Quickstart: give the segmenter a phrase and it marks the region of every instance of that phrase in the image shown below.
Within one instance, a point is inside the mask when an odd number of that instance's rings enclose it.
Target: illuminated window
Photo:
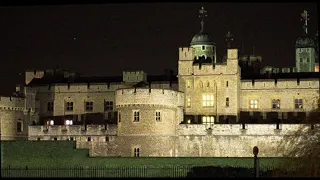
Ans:
[[[303,100],[301,99],[295,99],[295,108],[298,109],[302,109],[303,107]]]
[[[23,130],[22,122],[23,121],[19,120],[17,122],[17,132],[22,132]]]
[[[65,123],[65,125],[73,125],[73,120],[66,120]]]
[[[229,98],[227,96],[226,101],[226,107],[229,107]]]
[[[189,80],[186,80],[186,87],[189,88],[191,87],[191,84]]]
[[[186,101],[187,107],[191,107],[191,101],[190,97],[187,97],[187,103]]]
[[[134,157],[139,157],[140,155],[140,149],[138,148],[134,148]]]
[[[156,111],[156,121],[161,121],[161,116],[160,111]]]
[[[54,121],[53,120],[49,120],[48,122],[47,120],[47,125],[49,125],[53,126],[54,125]]]
[[[121,114],[122,113],[118,112],[118,122],[121,122]]]
[[[212,116],[203,116],[202,119],[202,124],[214,124],[214,117]]]
[[[73,102],[66,102],[65,105],[66,109],[64,110],[69,111],[73,111]]]
[[[213,95],[203,94],[202,97],[202,106],[205,107],[212,107],[214,104]]]
[[[85,102],[85,110],[88,112],[92,112],[93,110],[93,102],[91,101],[87,101],[89,102]]]
[[[140,118],[140,114],[139,111],[134,111],[134,118],[133,122],[139,122]]]
[[[104,101],[104,111],[112,111],[113,109],[113,101]]]
[[[280,99],[273,99],[272,102],[272,109],[280,109]]]
[[[54,103],[52,102],[48,102],[47,105],[47,111],[49,112],[53,112],[54,107]]]
[[[257,109],[258,107],[258,100],[250,100],[250,109]]]

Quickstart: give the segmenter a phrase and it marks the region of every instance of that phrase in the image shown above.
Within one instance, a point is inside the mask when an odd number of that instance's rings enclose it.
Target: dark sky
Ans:
[[[203,4],[208,13],[208,17],[205,23],[205,29],[211,36],[217,47],[219,62],[225,49],[225,34],[229,29],[234,36],[236,46],[240,48],[243,41],[244,53],[252,54],[253,44],[255,48],[255,54],[262,56],[264,65],[270,65],[278,67],[294,67],[294,46],[296,38],[301,34],[300,14],[304,9],[308,9],[310,16],[308,32],[313,38],[318,26],[317,22],[318,16],[316,3],[228,3],[139,3],[58,5],[18,6],[6,6],[0,7],[0,40],[1,52],[0,81],[2,82],[0,95],[11,95],[15,88],[16,84],[23,82],[25,69],[45,69],[58,67],[78,72],[83,75],[90,76],[105,76],[122,75],[122,70],[143,70],[149,74],[162,74],[165,67],[177,71],[178,47],[183,46],[188,46],[192,38],[200,29],[198,14],[199,9]]]

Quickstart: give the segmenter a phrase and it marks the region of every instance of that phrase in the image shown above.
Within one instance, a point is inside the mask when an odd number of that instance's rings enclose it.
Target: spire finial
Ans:
[[[203,32],[204,30],[204,18],[207,17],[207,12],[204,8],[203,5],[202,7],[199,11],[199,16],[201,19],[201,28],[200,32]]]
[[[308,10],[304,10],[302,14],[301,12],[301,17],[302,17],[301,21],[304,21],[303,30],[304,28],[304,32],[307,36],[308,33],[307,28],[308,24],[308,20],[311,20],[309,19],[309,15],[307,11]]]

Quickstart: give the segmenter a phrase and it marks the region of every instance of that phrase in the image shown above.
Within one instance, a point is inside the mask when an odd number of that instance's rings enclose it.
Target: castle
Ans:
[[[239,62],[238,49],[228,47],[225,63],[217,63],[216,46],[204,29],[205,11],[203,7],[200,11],[201,23],[201,31],[193,37],[189,47],[179,47],[178,74],[174,75],[169,71],[163,76],[147,75],[144,71],[123,72],[122,76],[108,77],[82,77],[75,73],[60,70],[26,71],[25,86],[17,88],[15,97],[0,97],[1,140],[27,140],[31,141],[54,140],[70,140],[76,141],[76,147],[80,149],[89,149],[89,156],[140,157],[252,157],[252,147],[259,146],[261,157],[278,157],[283,155],[277,148],[283,136],[293,134],[300,126],[307,126],[299,123],[306,118],[311,110],[316,109],[319,96],[319,74],[314,72],[304,73],[280,73],[269,76],[262,75],[258,77],[246,78],[242,77]],[[313,59],[302,59],[303,68],[297,67],[298,71],[312,71],[315,65],[315,56],[311,55]],[[304,47],[296,46],[298,53],[300,48],[311,48],[307,52],[315,53],[314,44],[310,47],[300,38],[299,43],[305,43]]]

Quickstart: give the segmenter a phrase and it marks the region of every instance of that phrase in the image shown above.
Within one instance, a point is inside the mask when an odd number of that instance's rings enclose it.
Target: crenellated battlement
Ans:
[[[269,136],[278,135],[276,136],[290,135],[294,134],[297,130],[304,127],[311,128],[311,125],[305,124],[279,124],[279,128],[277,130],[277,124],[245,124],[244,129],[242,124],[215,124],[211,125],[199,124],[179,124],[178,135],[182,136],[203,135],[204,136],[208,135],[208,129],[212,135],[220,136],[236,136],[240,135],[251,136],[258,136],[256,135],[265,136]],[[314,128],[320,128],[320,124],[316,124]]]
[[[194,55],[193,48],[189,47],[180,47],[179,50],[179,60],[193,60]]]
[[[123,71],[123,81],[126,82],[137,82],[146,81],[147,79],[147,74],[143,71]]]
[[[304,89],[308,88],[313,89],[319,89],[319,83],[318,79],[271,79],[259,79],[255,80],[241,80],[241,88],[242,90],[251,89]]]
[[[8,110],[22,110],[24,108],[25,102],[25,98],[11,97],[5,97],[1,96],[0,99],[0,107],[8,107]]]
[[[173,106],[183,106],[184,104],[184,94],[181,92],[176,91],[172,90],[162,89],[154,89],[130,88],[128,89],[120,89],[116,91],[116,105],[137,104],[155,104]]]

